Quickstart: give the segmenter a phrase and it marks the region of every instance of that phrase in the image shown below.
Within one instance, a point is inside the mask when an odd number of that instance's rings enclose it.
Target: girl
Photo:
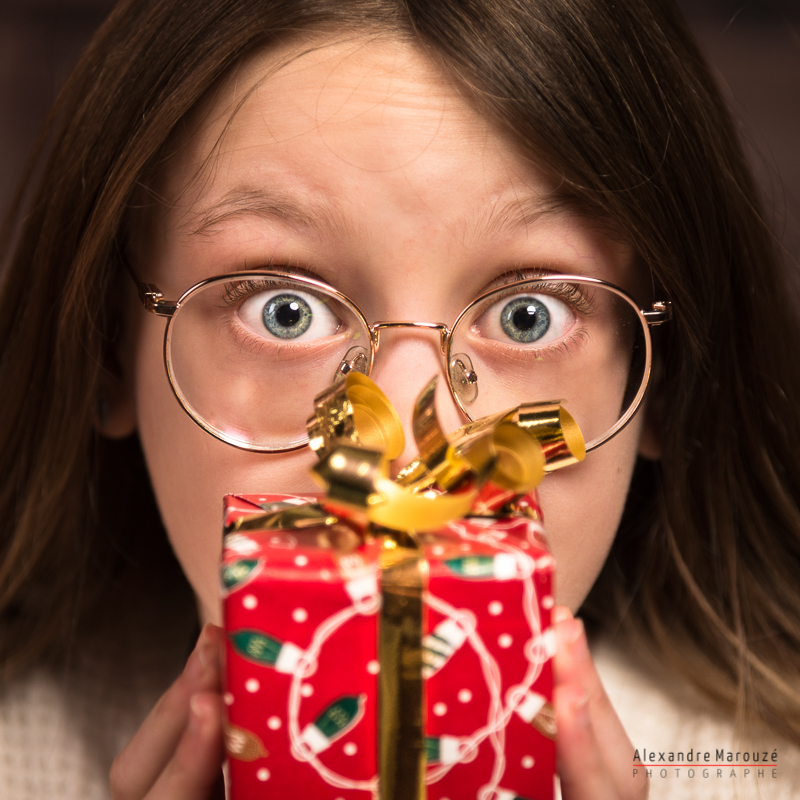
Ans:
[[[789,743],[800,742],[798,543],[800,374],[791,354],[800,342],[797,325],[732,127],[705,67],[671,3],[656,0],[471,3],[382,0],[204,0],[180,6],[163,0],[124,0],[95,38],[56,106],[5,237],[9,253],[0,314],[2,416],[2,647],[7,790],[24,796],[31,750],[61,754],[60,790],[40,781],[32,796],[100,796],[104,765],[138,727],[111,773],[113,797],[211,797],[222,761],[217,578],[220,497],[226,492],[305,492],[312,458],[285,430],[284,417],[331,381],[324,350],[365,319],[451,323],[482,293],[502,287],[500,306],[479,306],[469,333],[495,342],[528,335],[526,318],[502,316],[511,302],[566,273],[620,287],[638,308],[674,316],[655,335],[656,362],[647,399],[628,425],[577,466],[548,477],[541,490],[550,543],[559,567],[558,723],[561,784],[565,798],[642,798],[647,791],[644,769],[597,676],[576,610],[597,626],[608,677],[635,688],[619,701],[636,709],[658,701],[633,648],[661,665],[664,693],[692,688],[685,705],[714,704],[762,749],[780,747],[780,777],[762,787],[763,796],[792,796]],[[247,280],[221,280],[226,332],[270,365],[282,357],[288,368],[262,385],[255,409],[269,408],[256,448],[228,424],[247,397],[246,371],[205,327],[170,364],[173,391],[163,366],[161,312],[191,287],[239,271]],[[408,423],[414,396],[442,365],[437,339],[423,327],[385,333],[372,373]],[[622,407],[607,397],[614,375],[587,373],[566,358],[569,381],[583,379],[580,400],[610,413],[596,439],[613,429]],[[680,751],[734,747],[727,728],[692,728],[702,739],[664,741],[654,729],[637,732],[636,748]],[[479,392],[518,391],[518,372],[502,373],[500,355],[479,372]],[[725,796],[727,783],[653,783],[653,794]],[[147,707],[174,675],[198,618],[206,626],[183,672],[148,715]],[[579,352],[563,302],[547,307],[566,352]],[[451,429],[463,422],[453,402],[442,402],[441,415]],[[191,601],[164,545],[167,539],[191,590]],[[639,390],[647,375],[624,375]]]

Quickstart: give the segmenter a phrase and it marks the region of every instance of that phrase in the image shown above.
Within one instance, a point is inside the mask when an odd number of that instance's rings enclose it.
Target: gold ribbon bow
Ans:
[[[522,405],[508,412],[472,422],[457,431],[452,441],[444,434],[435,410],[436,377],[431,381],[418,398],[413,413],[413,434],[420,455],[393,480],[389,476],[389,463],[400,455],[406,445],[402,425],[389,400],[370,378],[354,372],[315,398],[315,413],[308,421],[310,444],[321,460],[311,472],[326,493],[325,508],[345,518],[394,530],[417,532],[434,531],[448,522],[473,512],[494,514],[537,486],[545,473],[583,459],[585,452],[583,438],[572,416],[556,402]],[[497,498],[494,507],[478,501],[485,486],[493,490],[484,494]]]

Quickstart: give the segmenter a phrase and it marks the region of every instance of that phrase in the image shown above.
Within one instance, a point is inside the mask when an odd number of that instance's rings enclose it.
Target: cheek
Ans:
[[[613,542],[624,507],[636,458],[641,422],[641,413],[621,434],[589,454],[584,462],[545,477],[539,491],[544,514],[544,523],[550,548],[556,560],[556,601],[576,611],[587,595],[598,575]]]
[[[155,495],[172,547],[195,593],[203,621],[220,622],[219,595],[217,570],[221,549],[222,497],[227,493],[300,493],[318,490],[307,474],[315,459],[308,449],[281,455],[265,455],[239,450],[215,439],[197,426],[183,410],[171,390],[164,368],[162,354],[163,322],[148,315],[138,334],[134,368],[136,408],[138,430]]]

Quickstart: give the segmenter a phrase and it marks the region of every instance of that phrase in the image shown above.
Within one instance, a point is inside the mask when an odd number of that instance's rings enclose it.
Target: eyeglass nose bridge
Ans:
[[[377,353],[380,345],[380,331],[385,329],[398,328],[418,328],[430,330],[437,330],[440,334],[440,348],[443,355],[446,353],[447,342],[451,333],[450,327],[442,323],[410,321],[380,321],[370,325],[370,333],[374,352]]]

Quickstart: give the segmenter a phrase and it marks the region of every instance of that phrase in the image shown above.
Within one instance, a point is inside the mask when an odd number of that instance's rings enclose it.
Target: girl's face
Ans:
[[[556,186],[502,134],[470,107],[431,61],[409,45],[376,38],[343,42],[317,41],[313,48],[285,46],[269,50],[241,66],[191,120],[182,147],[163,172],[156,190],[165,202],[141,222],[132,255],[138,275],[172,300],[201,279],[246,268],[291,265],[320,277],[356,301],[369,319],[452,322],[459,311],[499,276],[519,269],[580,274],[604,279],[635,293],[640,280],[631,248],[605,235],[595,223],[563,207],[553,212],[547,201]],[[171,392],[161,357],[165,321],[138,308],[131,313],[128,361],[137,424],[158,503],[175,552],[197,596],[203,620],[219,622],[217,567],[221,542],[221,499],[224,493],[305,492],[316,490],[307,473],[316,457],[307,450],[268,456],[237,450],[207,435],[185,414]],[[540,489],[550,545],[558,564],[557,602],[577,609],[603,564],[619,523],[641,435],[642,413],[619,435],[578,465],[546,477]],[[393,402],[408,430],[414,397],[442,366],[436,333],[403,329],[384,335],[373,376]],[[449,399],[440,405],[445,428],[452,430],[464,422]],[[412,442],[400,463],[415,456]]]

